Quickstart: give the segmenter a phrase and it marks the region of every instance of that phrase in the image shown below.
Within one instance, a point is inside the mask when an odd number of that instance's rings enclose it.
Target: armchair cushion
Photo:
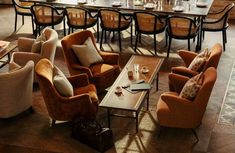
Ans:
[[[196,56],[191,63],[188,68],[194,71],[198,71],[201,70],[201,69],[205,63],[208,58],[209,58],[210,54],[208,50],[209,49],[205,49],[205,50]]]
[[[73,88],[71,84],[67,79],[65,75],[64,75],[62,71],[55,66],[54,65],[53,74],[53,83],[56,89],[60,94],[60,95],[64,96],[69,97],[74,95],[73,90]]]
[[[203,80],[203,74],[201,73],[197,75],[188,80],[184,86],[180,94],[180,97],[185,98],[191,100],[193,100],[196,96],[202,84]]]
[[[77,57],[83,66],[89,67],[92,64],[103,62],[103,60],[99,53],[98,52],[91,39],[91,37],[88,37],[85,42],[81,45],[72,45],[72,48]]]
[[[46,41],[46,37],[44,33],[43,33],[38,37],[37,38],[32,45],[31,52],[34,53],[39,53],[40,55],[41,51],[41,47],[44,41],[45,42]]]

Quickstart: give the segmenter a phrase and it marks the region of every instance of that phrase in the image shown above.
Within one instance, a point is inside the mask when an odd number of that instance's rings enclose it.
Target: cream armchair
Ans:
[[[12,58],[11,61],[16,63],[22,66],[30,60],[33,60],[36,65],[37,63],[40,59],[45,58],[49,59],[53,64],[57,45],[58,37],[58,35],[56,31],[52,29],[48,28],[45,28],[42,33],[46,36],[45,37],[46,41],[43,42],[41,46],[41,51],[42,52],[38,53],[31,52],[32,46],[36,39],[26,38],[22,37],[18,39],[18,51],[20,52],[15,52],[12,54]],[[34,82],[37,82],[36,77],[34,77]]]
[[[13,70],[9,70],[9,72],[1,73],[0,74],[0,85],[1,83],[0,90],[0,118],[7,118],[15,116],[25,111],[29,108],[31,107],[32,101],[33,83],[33,79],[34,65],[33,61],[28,61],[25,66],[21,68],[17,68]]]

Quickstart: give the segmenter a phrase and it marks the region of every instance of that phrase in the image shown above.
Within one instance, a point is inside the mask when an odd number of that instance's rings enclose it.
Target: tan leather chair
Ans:
[[[71,76],[75,75],[85,73],[88,75],[92,83],[94,83],[99,93],[100,92],[101,92],[108,87],[111,86],[116,79],[120,72],[119,59],[119,55],[115,53],[110,53],[99,51],[97,49],[94,36],[91,31],[85,30],[82,31],[70,34],[63,38],[61,42],[63,47],[63,50],[65,58]],[[79,45],[83,44],[88,37],[91,37],[94,45],[104,61],[103,63],[95,64],[94,64],[89,67],[82,66],[79,60],[76,56],[72,49],[72,45]]]
[[[41,48],[41,53],[35,53],[31,52],[31,50],[32,46],[35,41],[35,39],[20,37],[18,40],[18,52],[14,52],[12,55],[11,61],[12,61],[22,66],[30,60],[33,60],[35,64],[40,60],[40,59],[45,58],[49,59],[53,64],[57,45],[58,37],[58,35],[56,31],[52,29],[48,28],[45,28],[42,33],[44,33],[45,37],[46,37],[46,41],[42,43]],[[37,80],[38,79],[34,78],[34,82],[37,82]]]
[[[98,98],[96,94],[96,89],[94,85],[89,83],[87,75],[85,74],[76,75],[68,78],[69,82],[73,85],[74,96],[69,97],[61,96],[55,87],[53,83],[53,71],[54,67],[51,62],[47,59],[41,59],[37,64],[35,68],[37,79],[38,77],[39,84],[49,115],[52,120],[52,126],[56,120],[65,121],[72,121],[78,117],[83,117],[89,119],[94,119],[96,115],[98,108],[98,102],[99,104]]]
[[[188,67],[193,60],[193,59],[199,54],[194,52],[185,50],[181,50],[178,52],[180,57],[181,57],[184,62],[185,66],[172,67],[172,72],[175,73],[190,77],[192,77],[201,72],[204,72],[207,68],[212,67],[217,68],[222,52],[222,48],[221,44],[217,43],[210,49],[210,55],[208,59],[206,61],[203,67],[197,71],[193,71],[189,69],[188,68]]]
[[[13,117],[27,110],[32,106],[33,82],[34,65],[33,61],[28,61],[24,66],[20,68],[14,68],[13,70],[11,65],[14,65],[14,63],[10,63],[9,66],[9,72],[1,73],[0,74],[0,118],[8,118]]]
[[[190,78],[180,75],[172,73],[169,76],[169,80],[174,87],[175,91],[176,92],[166,92],[161,95],[158,102],[156,111],[157,115],[158,122],[161,126],[165,127],[182,128],[188,128],[193,129],[199,126],[200,125],[204,114],[215,82],[217,77],[217,73],[215,68],[211,67],[204,72],[204,77],[202,85],[193,101],[183,98],[179,97],[179,95],[184,85]]]

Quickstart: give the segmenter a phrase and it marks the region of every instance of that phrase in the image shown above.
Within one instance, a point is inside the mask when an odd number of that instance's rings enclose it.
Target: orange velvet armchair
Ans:
[[[217,72],[215,68],[211,67],[204,72],[204,77],[202,85],[193,101],[183,98],[182,99],[179,95],[184,85],[189,79],[189,78],[184,76],[172,73],[169,76],[169,80],[175,88],[175,92],[166,92],[161,95],[158,102],[156,111],[157,115],[158,122],[161,126],[165,127],[182,128],[188,128],[193,129],[199,126],[202,120],[205,111],[215,82],[217,77]]]
[[[116,79],[120,72],[119,59],[119,55],[115,53],[110,53],[98,51],[96,45],[94,36],[91,31],[87,30],[83,30],[83,31],[73,33],[64,37],[61,42],[62,43],[65,60],[67,64],[71,76],[75,75],[85,73],[89,76],[90,81],[95,84],[96,87],[98,92],[101,92],[108,87],[111,86]],[[93,64],[89,67],[84,67],[76,56],[72,49],[72,45],[80,45],[84,43],[88,37],[92,37],[91,38],[95,47],[101,56],[104,62],[103,63]]]
[[[83,117],[89,119],[94,119],[96,115],[98,108],[98,102],[99,104],[98,98],[96,94],[96,89],[94,85],[89,83],[87,75],[85,74],[76,75],[68,78],[69,82],[72,84],[73,88],[74,95],[69,97],[63,96],[59,93],[54,85],[53,80],[53,71],[54,67],[49,60],[44,58],[38,62],[35,68],[37,79],[38,77],[39,84],[49,115],[52,120],[52,125],[54,125],[56,120],[65,121],[72,121],[78,117]]]
[[[179,56],[183,59],[185,66],[172,67],[172,72],[175,73],[190,77],[192,77],[200,73],[200,72],[204,72],[207,68],[212,67],[217,68],[222,52],[222,48],[221,44],[217,43],[210,49],[210,55],[208,59],[206,61],[202,68],[197,71],[193,71],[189,69],[188,68],[188,67],[193,60],[198,54],[194,52],[190,51],[182,50],[179,51]]]

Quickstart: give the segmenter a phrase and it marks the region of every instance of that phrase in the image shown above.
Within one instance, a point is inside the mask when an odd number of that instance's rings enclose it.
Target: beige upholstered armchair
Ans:
[[[14,63],[10,63],[9,70],[9,72],[1,73],[0,74],[0,118],[9,118],[17,115],[25,111],[29,108],[31,107],[32,101],[33,83],[33,79],[34,65],[33,61],[29,61],[22,67],[16,67],[12,70],[12,65],[16,65]]]
[[[26,38],[22,37],[18,39],[18,48],[19,52],[14,52],[11,60],[20,65],[25,65],[29,60],[33,60],[35,64],[40,60],[40,59],[45,58],[49,59],[53,64],[57,45],[58,35],[56,31],[52,29],[48,28],[45,28],[42,33],[43,36],[44,34],[45,40],[46,41],[41,41],[41,44],[39,48],[36,44],[35,46],[35,41],[37,41],[37,39]],[[40,51],[37,52],[32,50],[36,48]],[[34,77],[34,82],[37,82],[35,78]]]

